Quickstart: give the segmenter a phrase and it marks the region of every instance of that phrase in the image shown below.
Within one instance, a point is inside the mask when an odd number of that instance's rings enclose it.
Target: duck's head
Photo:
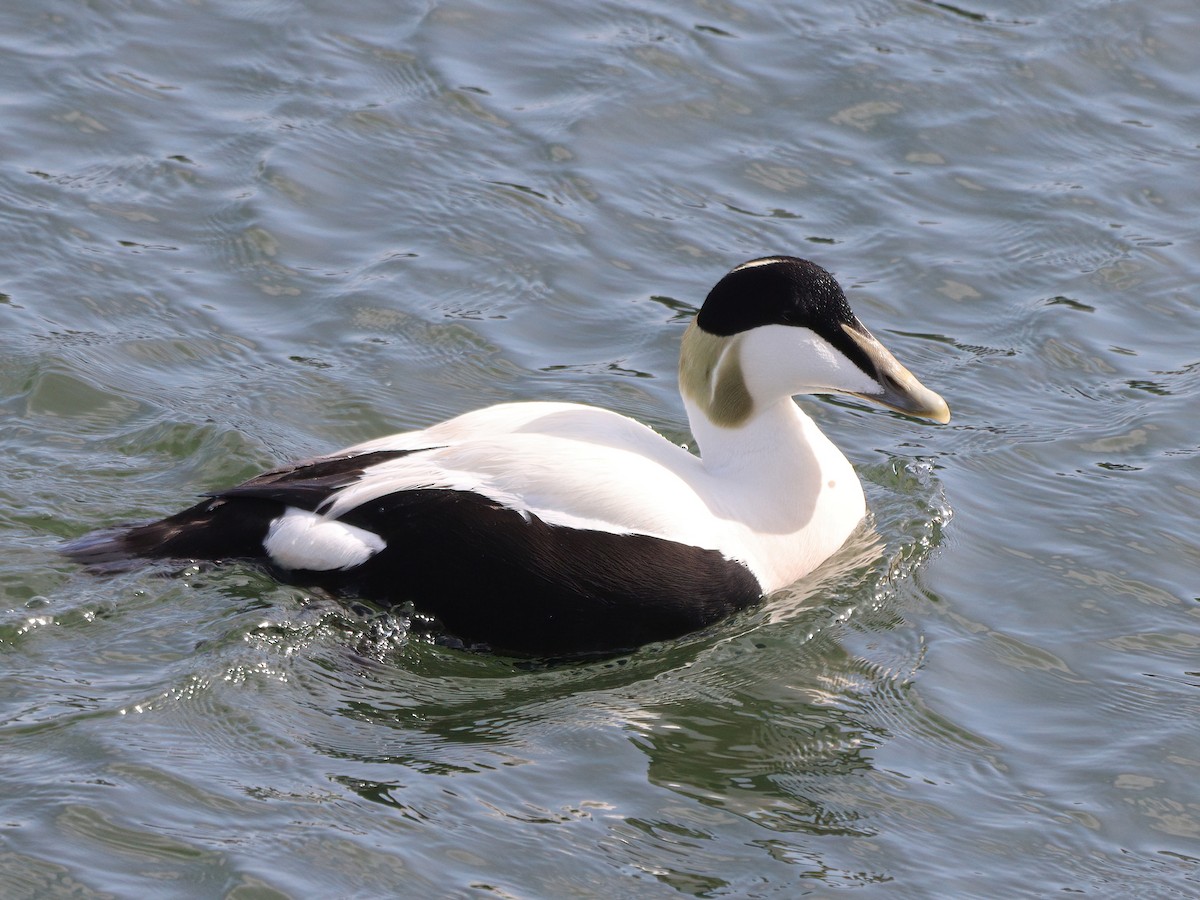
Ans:
[[[769,257],[745,262],[732,270],[714,286],[684,337],[680,365],[681,390],[716,426],[737,427],[749,421],[760,410],[796,394],[841,393],[869,400],[906,414],[946,424],[951,416],[947,404],[939,395],[923,386],[867,329],[852,312],[838,283],[829,272],[808,260],[792,257]]]

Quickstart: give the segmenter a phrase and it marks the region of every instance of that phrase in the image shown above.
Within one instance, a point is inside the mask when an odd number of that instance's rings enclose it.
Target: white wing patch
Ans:
[[[385,548],[387,543],[373,532],[305,510],[289,507],[284,513],[273,521],[263,542],[264,548],[273,562],[282,568],[319,571],[344,570],[360,565]]]

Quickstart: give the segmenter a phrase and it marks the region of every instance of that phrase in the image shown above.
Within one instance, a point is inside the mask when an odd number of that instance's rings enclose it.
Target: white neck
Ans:
[[[869,379],[863,374],[855,376],[828,344],[808,329],[768,325],[730,337],[708,334],[694,322],[684,334],[680,368],[680,387],[694,436],[699,444],[705,483],[699,490],[726,536],[720,546],[734,547],[768,592],[783,587],[809,571],[839,548],[866,512],[862,488],[849,461],[792,399],[793,394],[825,389],[862,390]]]
[[[692,433],[698,445],[705,468],[712,473],[724,475],[751,469],[759,469],[764,477],[781,469],[812,469],[813,440],[832,446],[811,420],[789,396],[757,411],[743,424],[731,427],[715,424],[693,400],[685,395],[684,400]]]
[[[755,534],[747,560],[768,592],[786,586],[838,549],[866,512],[861,485],[849,461],[790,397],[764,407],[739,427],[724,427],[716,424],[687,397],[684,397],[693,434],[699,445],[704,469],[714,481],[714,498],[719,495],[726,510]]]

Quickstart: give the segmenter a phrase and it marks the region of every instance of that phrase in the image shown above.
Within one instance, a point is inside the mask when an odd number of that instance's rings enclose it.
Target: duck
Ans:
[[[160,520],[87,535],[67,545],[67,556],[101,570],[122,560],[248,561],[262,565],[283,582],[316,587],[424,617],[464,646],[520,655],[615,653],[701,631],[805,577],[841,547],[867,513],[863,490],[852,464],[793,398],[800,395],[841,394],[944,425],[951,415],[943,398],[920,383],[855,316],[834,276],[809,259],[772,255],[739,264],[716,282],[682,336],[678,384],[698,454],[676,444],[636,420],[603,408],[564,402],[511,402],[472,411],[420,430],[397,433],[268,471]]]

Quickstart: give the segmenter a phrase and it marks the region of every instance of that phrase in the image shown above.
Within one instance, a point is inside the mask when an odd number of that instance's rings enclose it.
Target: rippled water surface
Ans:
[[[0,894],[5,897],[628,896],[793,897],[803,895],[1193,897],[1200,893],[1200,253],[1195,237],[1200,204],[1200,11],[1191,0],[978,2],[437,2],[9,0],[0,12],[0,239],[0,433],[5,464],[0,471]],[[874,515],[847,547],[809,580],[709,632],[611,660],[549,666],[463,652],[407,637],[403,622],[272,582],[253,569],[150,569],[99,579],[58,556],[59,542],[105,525],[158,515],[266,467],[502,400],[545,398],[597,403],[643,419],[677,442],[689,439],[673,373],[682,326],[713,282],[738,261],[779,251],[810,257],[839,275],[859,316],[954,409],[953,424],[937,428],[848,402],[804,401],[861,470]]]

